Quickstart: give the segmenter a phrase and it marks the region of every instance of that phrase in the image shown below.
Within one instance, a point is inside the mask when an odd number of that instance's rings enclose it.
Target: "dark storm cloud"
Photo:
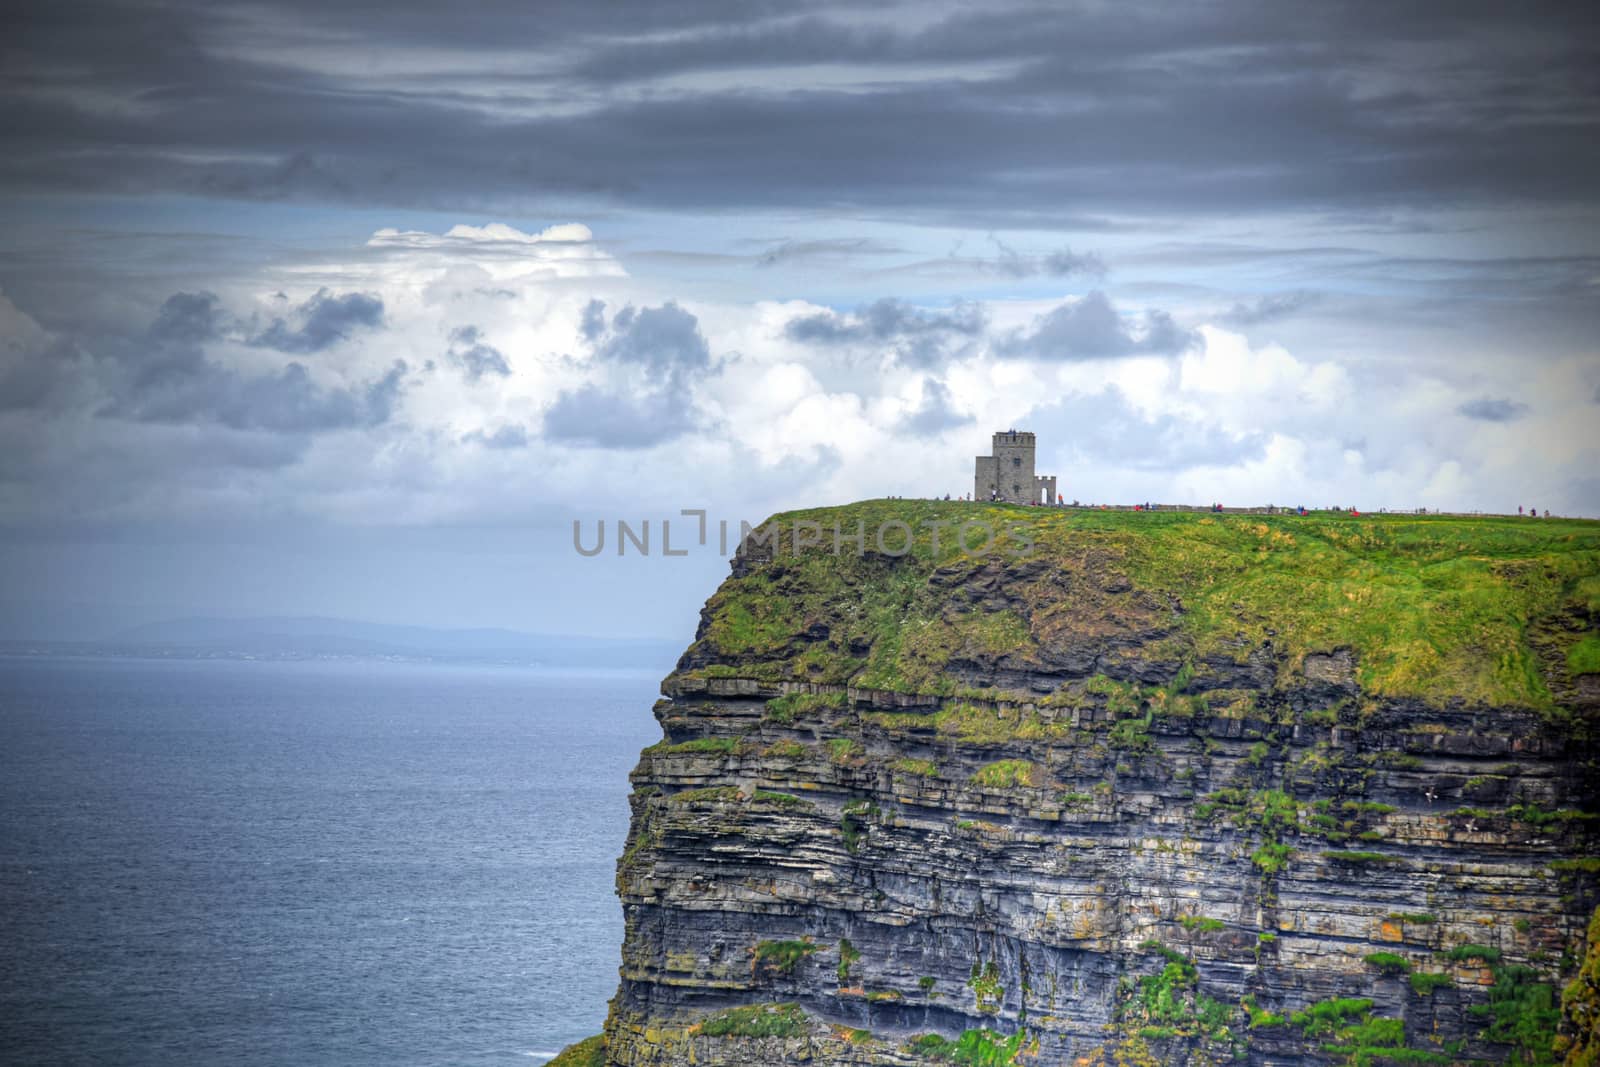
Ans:
[[[92,391],[84,375],[90,368],[88,361],[75,346],[60,340],[53,340],[37,348],[17,350],[10,359],[0,360],[0,412],[61,412],[82,404],[86,395]]]
[[[629,449],[652,447],[702,428],[693,396],[693,383],[716,370],[707,342],[694,315],[673,302],[641,309],[628,305],[613,316],[608,330],[604,327],[603,304],[592,300],[587,307],[581,331],[591,344],[593,363],[606,377],[605,383],[590,382],[560,394],[545,414],[543,432],[548,439],[595,447]]]
[[[173,295],[164,302],[149,330],[150,337],[160,343],[196,344],[213,339],[220,335],[226,320],[218,298],[214,293],[202,291],[197,293],[180,292]]]
[[[477,382],[487,374],[505,377],[511,375],[511,367],[503,354],[497,349],[483,341],[481,332],[477,327],[468,325],[452,330],[447,358],[461,369],[469,381]]]
[[[427,205],[539,205],[554,193],[647,206],[877,210],[1000,226],[1136,211],[1148,215],[1234,210],[1375,212],[1410,206],[1589,201],[1600,164],[1600,95],[1591,8],[1576,4],[1415,3],[1170,5],[1153,3],[1075,9],[1000,4],[942,18],[882,19],[874,5],[544,5],[536,22],[516,5],[490,5],[464,20],[452,9],[405,0],[382,9],[279,0],[241,9],[191,3],[35,3],[9,26],[4,51],[9,120],[0,136],[0,186],[16,191],[173,192],[219,197]],[[393,64],[341,61],[339,41]],[[838,88],[816,75],[821,66],[854,80]]]
[[[1503,423],[1515,421],[1525,416],[1529,410],[1527,405],[1502,398],[1479,398],[1459,406],[1458,413],[1474,420],[1498,423]]]
[[[974,339],[982,335],[987,325],[987,317],[982,307],[973,303],[959,303],[944,311],[928,311],[917,308],[902,300],[884,297],[849,313],[825,311],[797,317],[784,324],[784,334],[789,340],[816,345],[841,345],[870,344],[889,348],[904,362],[920,366],[928,366],[938,362],[945,356],[951,344]]]
[[[944,382],[929,378],[924,380],[920,405],[901,420],[900,426],[901,430],[921,436],[932,436],[949,429],[974,423],[974,415],[958,413],[952,408],[952,394]]]
[[[1092,291],[1084,297],[1056,308],[1036,319],[1031,329],[1017,332],[999,344],[999,350],[1007,355],[1052,360],[1101,359],[1148,355],[1175,355],[1197,344],[1199,339],[1194,332],[1180,327],[1167,312],[1156,310],[1145,311],[1136,333],[1101,291]]]
[[[347,338],[358,329],[376,327],[383,322],[384,305],[381,298],[374,294],[360,293],[332,294],[323,288],[302,304],[294,313],[295,326],[291,326],[283,319],[275,319],[264,329],[251,338],[249,343],[289,353],[308,354],[320,352]]]
[[[407,367],[399,360],[382,377],[355,388],[324,388],[313,381],[305,365],[293,361],[274,374],[246,376],[209,360],[195,350],[176,357],[163,358],[159,375],[137,374],[129,380],[128,388],[98,412],[99,416],[154,423],[185,424],[215,424],[237,430],[254,430],[288,434],[309,434],[376,426],[389,421],[401,391]]]
[[[402,392],[407,366],[398,360],[382,376],[348,388],[318,385],[304,364],[295,360],[266,373],[246,373],[210,358],[205,344],[221,337],[233,321],[213,293],[181,291],[164,301],[147,327],[122,335],[101,333],[56,338],[34,350],[20,352],[3,384],[8,407],[18,410],[75,407],[102,418],[170,425],[213,425],[235,430],[303,435],[380,425],[390,420]]]

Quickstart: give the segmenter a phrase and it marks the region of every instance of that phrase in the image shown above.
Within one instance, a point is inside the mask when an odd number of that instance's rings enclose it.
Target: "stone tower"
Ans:
[[[1032,432],[1010,430],[992,434],[992,455],[976,457],[974,501],[997,500],[1012,503],[1054,504],[1056,500],[1056,478],[1052,476],[1036,476],[1035,471],[1036,440]]]

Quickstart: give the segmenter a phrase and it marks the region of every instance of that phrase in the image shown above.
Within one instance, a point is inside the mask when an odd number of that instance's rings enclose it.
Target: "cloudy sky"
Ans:
[[[692,507],[736,524],[777,510],[875,496],[962,493],[993,429],[1030,428],[1067,498],[1600,513],[1600,31],[1593,3],[866,4],[657,3],[88,3],[56,0],[11,10],[0,51],[0,611],[0,636],[75,636],[172,614],[320,614],[437,625],[684,637],[725,566],[712,548],[674,559],[581,558],[571,549],[572,521],[660,520]]]

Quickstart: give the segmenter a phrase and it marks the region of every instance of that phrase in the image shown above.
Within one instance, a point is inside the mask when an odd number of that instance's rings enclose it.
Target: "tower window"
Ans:
[[[1014,468],[1020,468],[1020,457],[1013,457],[1013,464]]]

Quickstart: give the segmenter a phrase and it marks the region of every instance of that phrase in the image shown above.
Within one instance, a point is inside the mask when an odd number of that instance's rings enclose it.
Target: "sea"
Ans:
[[[565,1045],[599,1031],[616,984],[623,924],[612,878],[627,831],[628,772],[660,732],[650,712],[662,671],[603,674],[401,663],[97,659],[0,659],[0,1064],[524,1065],[544,1063]]]

